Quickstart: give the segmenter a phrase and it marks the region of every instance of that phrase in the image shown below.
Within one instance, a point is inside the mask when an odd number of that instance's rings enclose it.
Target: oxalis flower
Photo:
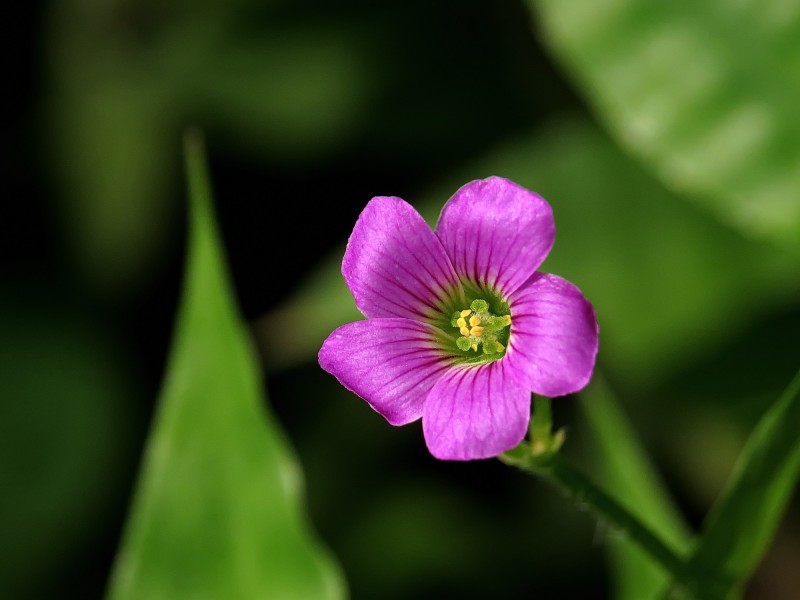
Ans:
[[[392,425],[405,425],[421,418],[425,441],[432,455],[440,459],[465,460],[493,457],[516,446],[526,435],[530,416],[531,392],[550,397],[573,393],[584,387],[591,378],[598,346],[598,328],[593,308],[576,286],[559,277],[536,271],[552,248],[555,232],[551,208],[544,199],[508,180],[494,177],[465,184],[444,206],[434,233],[411,206],[397,197],[374,197],[362,212],[349,239],[342,266],[343,276],[366,320],[345,324],[329,334],[319,353],[319,364],[344,386],[365,400]]]

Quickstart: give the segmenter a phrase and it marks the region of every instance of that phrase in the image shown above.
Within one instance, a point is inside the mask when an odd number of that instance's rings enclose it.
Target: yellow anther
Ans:
[[[499,335],[506,339],[509,334],[503,330],[511,324],[511,315],[493,315],[489,310],[489,305],[485,300],[477,299],[471,303],[470,308],[457,311],[450,322],[459,331],[461,336],[456,341],[457,347],[463,351],[473,351],[478,352],[481,345],[483,346],[483,354],[489,356],[488,360],[499,358],[498,354],[506,351],[504,344],[498,341]]]

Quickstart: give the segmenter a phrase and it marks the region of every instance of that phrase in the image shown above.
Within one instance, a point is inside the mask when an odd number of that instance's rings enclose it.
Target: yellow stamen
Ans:
[[[483,344],[483,353],[491,357],[486,360],[492,360],[491,355],[504,352],[507,348],[498,341],[498,336],[509,336],[501,330],[511,324],[511,315],[502,315],[496,316],[491,314],[488,309],[488,304],[485,300],[477,299],[472,302],[469,308],[457,311],[451,323],[459,330],[461,337],[456,340],[457,347],[463,351],[471,350],[477,352]]]

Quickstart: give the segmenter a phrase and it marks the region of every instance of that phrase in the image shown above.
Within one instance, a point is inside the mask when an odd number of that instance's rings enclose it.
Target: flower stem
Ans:
[[[532,440],[545,440],[549,438],[552,428],[552,420],[551,399],[543,396],[534,396],[535,409],[531,419],[530,431]]]
[[[530,442],[524,441],[514,449],[499,456],[502,462],[519,468],[532,475],[541,477],[559,489],[575,502],[581,510],[588,510],[600,521],[608,524],[643,550],[655,563],[659,564],[684,591],[698,594],[702,590],[701,597],[712,598],[725,597],[715,589],[712,581],[700,580],[698,574],[692,570],[685,559],[679,555],[649,528],[620,503],[600,488],[585,475],[564,461],[558,451],[564,440],[564,431],[560,430],[553,434],[550,399],[534,395],[534,411],[530,426]]]
[[[583,474],[568,464],[555,452],[537,456],[530,451],[530,447],[524,442],[527,457],[523,455],[519,447],[499,457],[502,462],[515,466],[532,475],[541,477],[559,489],[575,502],[580,508],[592,512],[596,518],[611,525],[635,543],[672,576],[673,581],[692,587],[685,561],[625,508],[596,485]]]

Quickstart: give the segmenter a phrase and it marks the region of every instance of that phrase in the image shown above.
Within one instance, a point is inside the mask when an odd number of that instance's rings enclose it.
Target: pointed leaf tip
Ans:
[[[221,245],[213,218],[211,192],[201,132],[189,131],[184,139],[190,198],[190,230],[186,280],[168,366],[129,519],[107,596],[113,600],[201,597],[240,599],[263,598],[343,598],[345,583],[328,554],[319,546],[308,526],[302,507],[300,471],[283,435],[264,405],[260,374],[230,286]]]

